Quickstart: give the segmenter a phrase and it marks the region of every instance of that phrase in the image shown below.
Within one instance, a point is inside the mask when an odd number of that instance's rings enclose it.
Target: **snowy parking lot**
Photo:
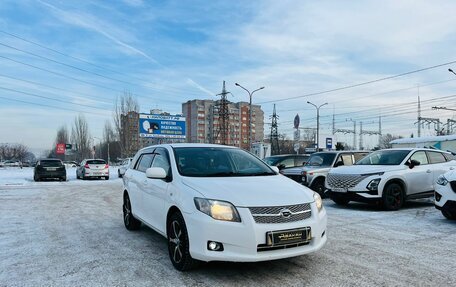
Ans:
[[[294,258],[269,262],[251,263],[231,263],[215,262],[202,265],[199,269],[185,273],[175,271],[168,257],[165,239],[144,225],[138,232],[129,232],[124,227],[122,219],[122,180],[117,178],[117,169],[111,168],[111,180],[75,180],[75,169],[68,169],[68,182],[32,182],[33,168],[4,169],[0,170],[0,270],[0,286],[266,286],[456,286],[456,265],[454,253],[456,249],[456,222],[448,221],[435,209],[431,200],[408,203],[403,209],[393,212],[380,211],[372,206],[354,203],[346,207],[340,207],[327,200],[323,201],[328,213],[328,242],[319,252]]]

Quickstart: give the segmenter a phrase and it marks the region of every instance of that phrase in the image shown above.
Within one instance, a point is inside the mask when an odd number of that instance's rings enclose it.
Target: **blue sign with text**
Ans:
[[[163,115],[143,114],[139,114],[139,133],[140,137],[157,138],[174,138],[185,139],[186,129],[185,117],[172,115],[168,116]]]

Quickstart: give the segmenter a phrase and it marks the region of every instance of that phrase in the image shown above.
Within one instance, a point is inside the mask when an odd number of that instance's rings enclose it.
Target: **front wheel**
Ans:
[[[392,211],[397,210],[401,208],[404,202],[404,192],[402,186],[396,183],[391,183],[386,186],[383,192],[382,196],[382,200],[384,209],[388,211]]]
[[[198,261],[192,258],[189,251],[189,240],[187,231],[184,219],[180,212],[176,212],[170,216],[167,225],[167,230],[168,246],[169,256],[172,263],[175,268],[180,271],[185,271],[190,270],[196,267],[198,263]]]
[[[124,197],[123,210],[123,214],[124,224],[127,229],[128,230],[132,231],[133,230],[137,230],[141,227],[141,222],[133,216],[132,212],[131,203],[128,194],[125,194]]]
[[[455,211],[451,212],[449,210],[443,209],[441,211],[444,217],[445,217],[450,220],[456,220],[456,213]]]
[[[325,189],[324,180],[320,179],[316,180],[311,186],[311,189],[316,192],[322,197],[320,198],[325,198]]]

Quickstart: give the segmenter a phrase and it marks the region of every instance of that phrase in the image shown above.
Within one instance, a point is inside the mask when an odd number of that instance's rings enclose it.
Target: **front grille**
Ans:
[[[328,174],[327,179],[327,183],[330,188],[350,188],[354,187],[364,179],[368,176],[362,175],[356,175],[336,174]]]
[[[293,205],[287,206],[283,206],[261,207],[250,207],[249,209],[256,223],[263,224],[273,224],[294,222],[303,220],[307,219],[311,217],[311,210],[310,203],[303,204]],[[282,216],[281,212],[283,209],[288,209],[292,214],[288,217]]]
[[[451,181],[450,184],[453,191],[454,192],[456,192],[456,181]]]

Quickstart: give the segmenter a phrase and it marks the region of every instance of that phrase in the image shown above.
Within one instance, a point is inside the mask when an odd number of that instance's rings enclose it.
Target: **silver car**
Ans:
[[[128,168],[129,167],[132,160],[132,158],[126,158],[125,161],[124,159],[118,169],[118,177],[121,178],[122,178]]]
[[[98,178],[105,178],[107,181],[109,178],[109,166],[104,159],[84,159],[79,166],[76,171],[76,175],[77,179]]]

